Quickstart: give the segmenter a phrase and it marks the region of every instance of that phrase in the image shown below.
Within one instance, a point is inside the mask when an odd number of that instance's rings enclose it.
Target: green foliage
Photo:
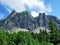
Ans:
[[[0,29],[0,45],[56,45],[54,44],[59,45],[60,45],[60,30],[57,30],[57,28],[54,29],[54,27],[57,27],[52,23],[50,22],[51,29],[54,30],[53,33],[48,33],[44,31],[41,31],[41,29],[39,34],[35,33],[25,32],[20,32],[22,31],[15,33],[13,33],[5,32]]]
[[[51,30],[54,31],[54,30],[58,30],[57,26],[52,22],[50,20],[49,25]]]
[[[48,42],[43,41],[39,44],[42,45],[53,45],[55,44],[51,43]]]
[[[24,11],[23,14],[26,15],[30,12],[27,11]]]
[[[0,23],[0,29],[1,31],[2,26]]]
[[[47,45],[55,45],[53,43],[49,43],[48,41]]]
[[[60,45],[60,43],[58,44],[56,45]]]
[[[50,40],[53,44],[54,42],[54,45],[58,45],[56,44],[60,42],[60,30],[58,30],[58,29],[54,23],[53,22],[49,22],[50,30],[51,28]]]

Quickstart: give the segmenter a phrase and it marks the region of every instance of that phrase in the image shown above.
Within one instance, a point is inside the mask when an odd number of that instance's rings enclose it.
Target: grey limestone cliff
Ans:
[[[13,11],[5,20],[3,24],[3,28],[1,29],[6,30],[11,30],[13,28],[17,28],[15,27],[20,28],[24,28],[29,30],[33,30],[39,27],[47,27],[45,28],[49,29],[49,21],[51,21],[55,23],[55,24],[58,28],[59,30],[60,28],[60,21],[57,17],[49,15],[47,15],[44,13],[39,13],[39,16],[38,16],[34,18],[32,18],[34,17],[30,15],[32,14],[28,13],[30,12],[24,11],[20,13],[15,12],[17,11]]]

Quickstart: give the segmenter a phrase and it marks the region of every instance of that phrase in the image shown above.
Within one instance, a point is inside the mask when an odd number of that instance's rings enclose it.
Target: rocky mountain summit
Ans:
[[[39,27],[47,27],[45,28],[49,29],[49,21],[50,21],[54,22],[58,29],[60,29],[60,21],[57,17],[49,15],[47,15],[44,13],[39,13],[39,16],[38,16],[34,18],[32,18],[34,17],[30,15],[32,14],[28,13],[30,12],[24,11],[20,13],[19,13],[15,11],[13,11],[4,21],[2,28],[4,30],[11,30],[13,28],[23,28],[27,29],[31,31],[32,30],[34,30]],[[1,25],[1,20],[0,23]]]

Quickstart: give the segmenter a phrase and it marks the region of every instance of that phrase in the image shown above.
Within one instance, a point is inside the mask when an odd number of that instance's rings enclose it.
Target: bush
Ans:
[[[60,45],[60,43],[58,44],[56,45]]]

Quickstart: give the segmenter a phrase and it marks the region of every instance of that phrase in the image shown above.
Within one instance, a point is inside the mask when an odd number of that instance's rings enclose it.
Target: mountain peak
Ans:
[[[39,13],[39,16],[35,18],[34,19],[28,11],[24,11],[20,13],[18,13],[15,11],[13,11],[6,19],[4,23],[3,28],[5,30],[11,30],[12,28],[16,28],[16,27],[20,28],[24,28],[29,30],[33,30],[39,27],[47,27],[45,28],[49,29],[49,21],[51,21],[55,23],[55,24],[58,28],[59,30],[60,28],[60,20],[58,19],[57,21],[57,17],[55,20],[55,17],[47,15],[44,13]],[[52,19],[52,17],[53,17],[53,18]]]
[[[26,11],[21,12],[27,14],[30,12]]]

